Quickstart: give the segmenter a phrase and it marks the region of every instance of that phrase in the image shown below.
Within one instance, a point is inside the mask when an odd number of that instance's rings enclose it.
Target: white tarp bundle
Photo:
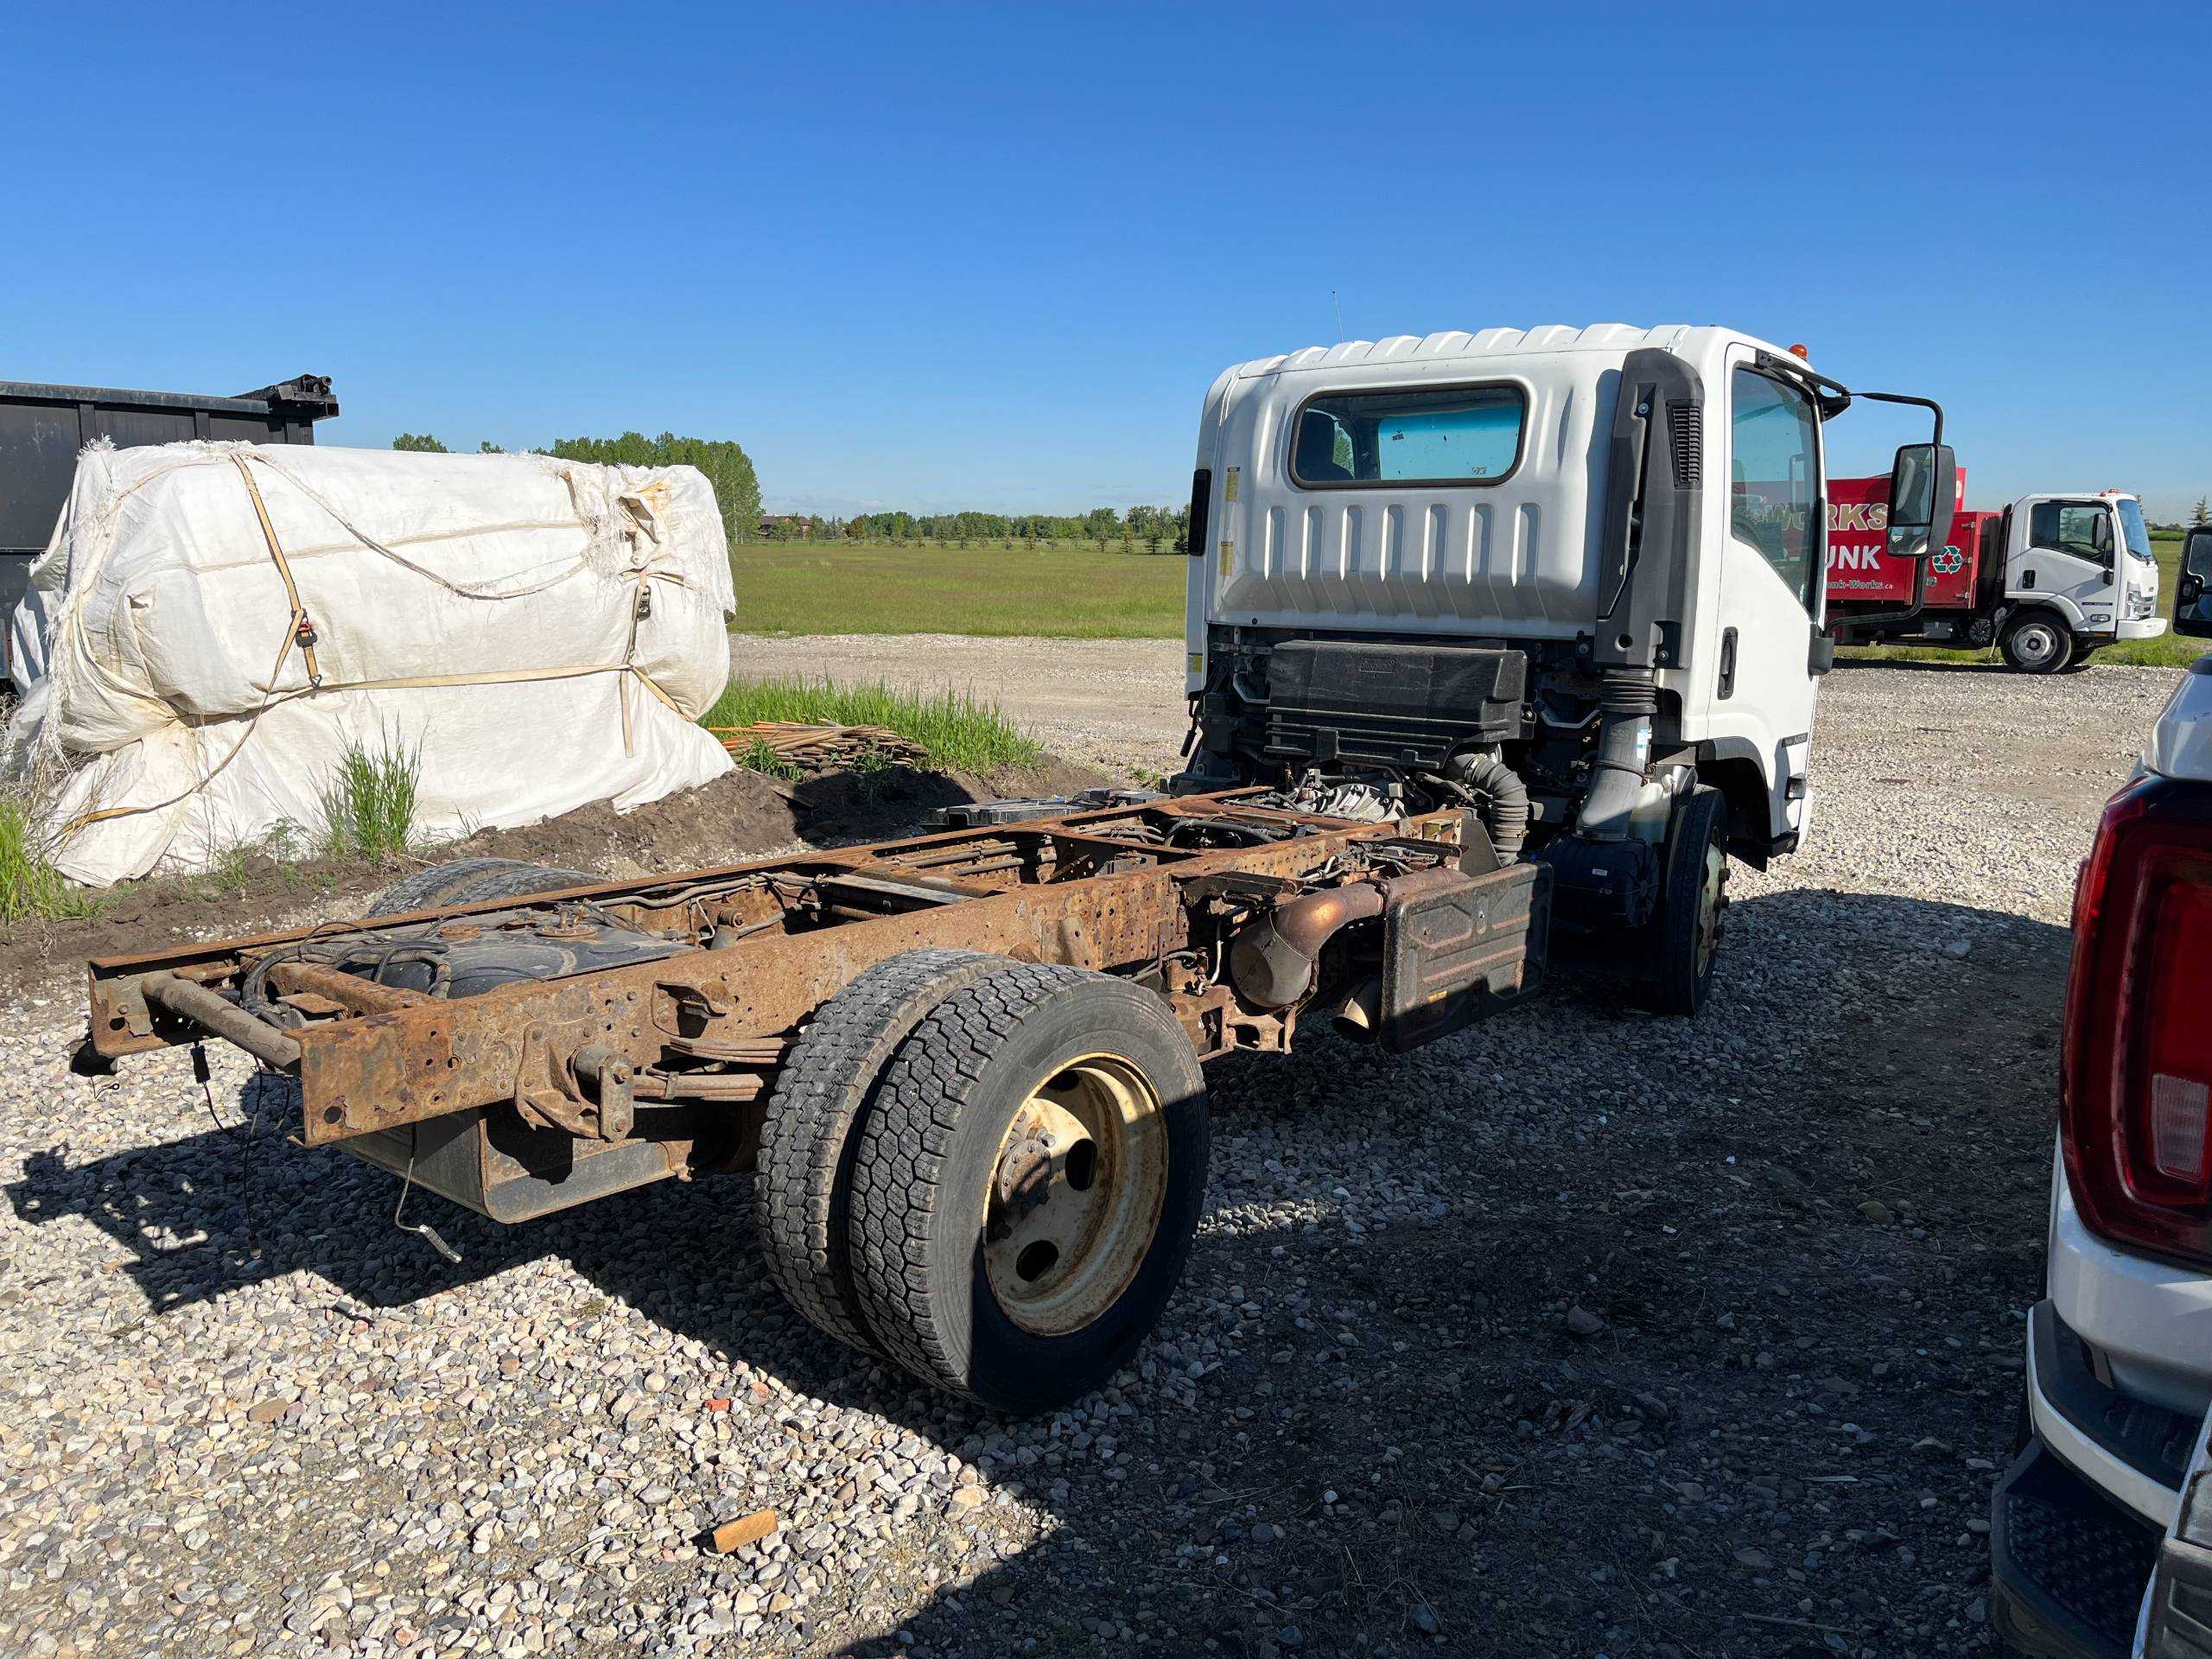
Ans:
[[[727,772],[731,761],[696,721],[725,685],[733,596],[724,533],[711,486],[696,469],[600,467],[533,455],[450,455],[287,446],[194,442],[83,453],[67,506],[12,621],[16,677],[27,695],[9,728],[3,769],[52,803],[57,865],[72,880],[99,885],[149,873],[203,869],[222,851],[289,830],[312,841],[323,825],[323,799],[348,748],[419,755],[417,828],[431,836],[529,822],[602,799],[629,808]]]

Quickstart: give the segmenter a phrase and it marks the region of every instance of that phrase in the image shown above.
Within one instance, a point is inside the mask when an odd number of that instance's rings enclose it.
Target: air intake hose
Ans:
[[[1657,691],[1648,670],[1611,667],[1605,671],[1599,697],[1601,718],[1592,778],[1577,819],[1577,832],[1586,839],[1614,842],[1629,838],[1630,818],[1648,776],[1652,722],[1657,706]]]
[[[1475,795],[1477,811],[1502,862],[1513,862],[1523,844],[1531,813],[1530,798],[1524,782],[1497,754],[1471,751],[1452,755],[1445,766],[1445,775]]]

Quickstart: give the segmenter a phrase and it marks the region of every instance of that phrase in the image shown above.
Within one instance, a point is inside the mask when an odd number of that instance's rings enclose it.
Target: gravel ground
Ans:
[[[390,1225],[396,1182],[277,1137],[275,1106],[221,1051],[209,1108],[178,1052],[89,1082],[65,1067],[80,1010],[67,992],[13,994],[0,1039],[0,1650],[62,1654],[1075,1653],[1956,1654],[1985,1642],[1987,1489],[2013,1444],[2021,1311],[2038,1294],[2056,1011],[2071,868],[2175,676],[2111,668],[2048,682],[1951,669],[1847,669],[1823,692],[1812,844],[1766,876],[1737,870],[1719,989],[1696,1025],[1615,1012],[1599,989],[1563,982],[1540,1005],[1396,1061],[1325,1038],[1300,1058],[1220,1068],[1211,1202],[1190,1272],[1157,1337],[1109,1389],[1039,1422],[996,1421],[860,1363],[784,1311],[753,1262],[749,1183],[666,1184],[507,1231],[417,1193],[406,1205],[461,1252],[457,1267]],[[1075,758],[1157,771],[1180,741],[1174,647],[1048,641],[740,642],[759,667],[880,672],[989,690]],[[733,1556],[702,1554],[700,1530],[770,1507],[779,1529]]]

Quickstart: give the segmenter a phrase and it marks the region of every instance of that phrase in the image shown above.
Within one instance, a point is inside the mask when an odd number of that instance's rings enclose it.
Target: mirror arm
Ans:
[[[1863,391],[1852,394],[1855,398],[1897,404],[1924,408],[1932,412],[1934,425],[1933,446],[1939,447],[1942,444],[1944,423],[1943,411],[1940,404],[1931,399],[1912,395],[1866,392]]]
[[[1913,620],[1923,613],[1925,599],[1927,557],[1914,558],[1915,571],[1913,596],[1908,606],[1899,610],[1864,613],[1829,621],[1828,627]],[[1942,444],[1944,416],[1941,404],[1935,400],[1914,395],[1859,391],[1850,395],[1857,398],[1925,408],[1932,412],[1934,432],[1930,445],[1939,450]],[[1933,524],[1929,528],[1930,543],[1937,542],[1939,532]],[[1948,530],[1949,521],[1946,518],[1942,529]]]

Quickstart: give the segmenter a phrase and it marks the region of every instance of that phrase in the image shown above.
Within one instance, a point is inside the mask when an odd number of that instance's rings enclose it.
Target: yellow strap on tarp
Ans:
[[[320,687],[321,680],[315,647],[308,640],[312,634],[312,621],[304,607],[284,552],[245,457],[233,451],[231,457],[244,480],[269,550],[285,588],[291,609],[286,642],[278,653],[276,667],[279,671],[294,642],[300,645],[311,687]],[[270,680],[273,688],[276,674],[273,671]]]

